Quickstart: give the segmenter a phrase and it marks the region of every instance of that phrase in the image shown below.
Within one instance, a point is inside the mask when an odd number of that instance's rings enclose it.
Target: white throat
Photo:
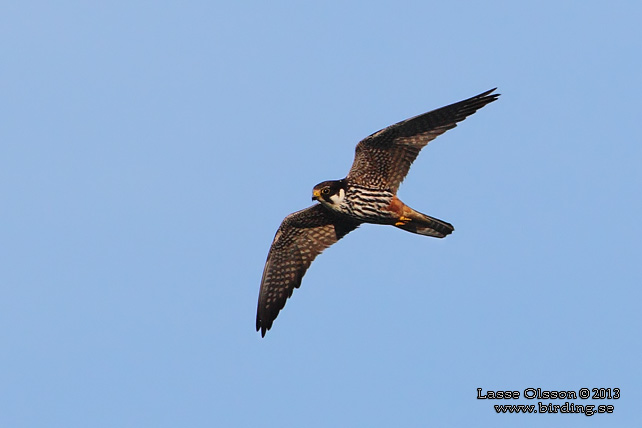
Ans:
[[[337,206],[337,207],[344,201],[345,195],[345,191],[343,188],[339,189],[339,193],[330,197],[331,202],[332,200],[332,205]]]

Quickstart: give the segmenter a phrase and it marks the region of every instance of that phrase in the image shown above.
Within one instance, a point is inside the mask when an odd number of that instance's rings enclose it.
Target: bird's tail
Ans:
[[[433,237],[442,238],[450,234],[454,231],[454,227],[450,224],[446,222],[426,215],[418,212],[406,206],[409,211],[404,212],[404,218],[409,220],[398,221],[394,226],[412,233]]]

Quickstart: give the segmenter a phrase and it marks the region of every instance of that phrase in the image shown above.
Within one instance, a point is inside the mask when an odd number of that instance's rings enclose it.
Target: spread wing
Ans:
[[[289,215],[284,219],[276,234],[268,255],[261,282],[257,311],[256,328],[264,337],[295,288],[299,288],[303,276],[316,256],[328,247],[356,228],[360,224],[337,216],[321,205],[317,204]]]
[[[408,172],[411,165],[423,147],[438,136],[455,127],[457,123],[463,120],[487,104],[496,100],[500,94],[491,94],[496,88],[471,98],[416,116],[383,129],[367,137],[357,144],[354,162],[347,178],[354,183],[369,187],[387,189],[395,193]]]

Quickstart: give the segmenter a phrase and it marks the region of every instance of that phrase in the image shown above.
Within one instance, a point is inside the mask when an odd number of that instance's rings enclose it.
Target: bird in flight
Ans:
[[[268,254],[261,281],[256,320],[256,329],[264,337],[295,288],[299,288],[303,276],[317,255],[363,223],[391,225],[409,232],[421,235],[443,238],[455,230],[451,224],[416,211],[403,203],[397,196],[397,191],[421,149],[438,136],[455,127],[458,123],[498,98],[500,94],[493,94],[496,88],[468,99],[413,117],[385,128],[365,138],[357,144],[354,162],[346,177],[339,180],[324,181],[313,188],[312,199],[319,203],[289,215],[284,219],[276,233]]]

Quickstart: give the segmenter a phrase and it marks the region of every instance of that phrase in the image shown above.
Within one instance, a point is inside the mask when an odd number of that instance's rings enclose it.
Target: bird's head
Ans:
[[[337,208],[345,198],[346,186],[345,180],[334,180],[330,181],[326,181],[316,185],[313,189],[313,193],[312,200],[316,200],[330,208]]]

